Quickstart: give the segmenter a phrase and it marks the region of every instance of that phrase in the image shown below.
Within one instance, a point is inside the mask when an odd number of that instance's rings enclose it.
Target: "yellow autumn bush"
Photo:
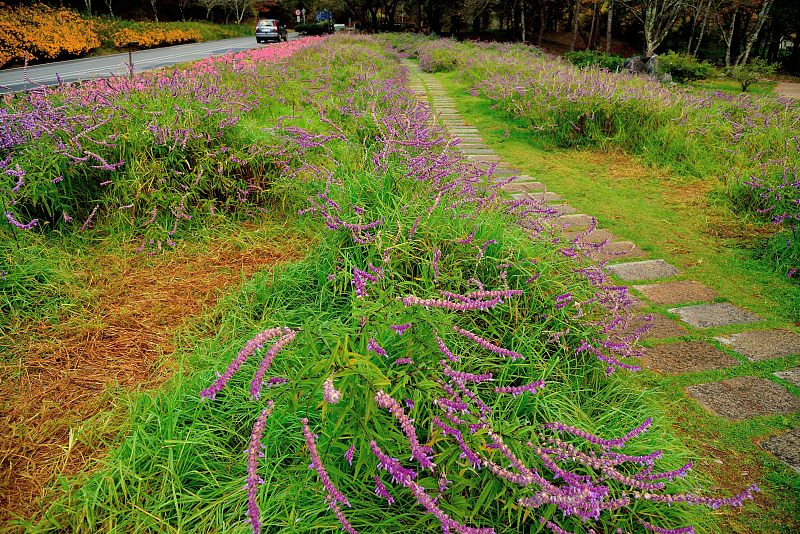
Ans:
[[[58,58],[80,56],[100,46],[100,42],[92,21],[83,19],[77,12],[64,8],[54,8],[41,4],[36,4],[29,6],[9,6],[0,2],[0,66],[13,62],[23,62],[27,55],[28,61],[38,61]]]
[[[129,45],[129,43],[138,43],[138,48],[147,48],[193,42],[202,41],[202,36],[198,30],[192,30],[160,27],[155,25],[145,24],[138,24],[133,28],[123,28],[116,31],[112,37],[113,42],[116,47],[124,47]]]

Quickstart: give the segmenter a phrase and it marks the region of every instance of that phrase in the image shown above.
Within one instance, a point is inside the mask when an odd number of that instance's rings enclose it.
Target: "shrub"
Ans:
[[[743,65],[739,65],[727,68],[725,72],[727,76],[739,82],[742,92],[746,92],[749,87],[763,78],[773,75],[776,69],[776,65],[768,63],[765,59],[755,58],[750,63]]]
[[[455,41],[441,39],[424,43],[418,48],[419,66],[423,71],[431,73],[436,72],[445,72],[454,70],[458,67],[462,60],[462,50],[457,49]]]
[[[35,4],[31,6],[8,7],[0,2],[0,66],[13,62],[21,62],[27,59],[33,61],[80,56],[100,46],[100,41],[91,21],[85,20],[77,12],[62,8],[55,9],[42,4]]]
[[[712,77],[715,73],[714,67],[709,63],[705,61],[701,61],[692,56],[685,54],[673,52],[658,56],[658,71],[661,73],[669,73],[675,81],[682,83],[705,79]]]
[[[583,51],[575,51],[567,53],[564,57],[572,64],[579,67],[593,66],[615,72],[619,71],[623,65],[625,60],[622,56],[604,54],[598,51],[587,50]]]

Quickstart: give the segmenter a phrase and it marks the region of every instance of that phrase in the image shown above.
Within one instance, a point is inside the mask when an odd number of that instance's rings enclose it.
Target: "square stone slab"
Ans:
[[[680,272],[677,268],[660,259],[656,260],[649,260],[617,264],[605,268],[624,281],[629,281],[650,280],[675,276]]]
[[[541,192],[545,190],[545,187],[543,183],[533,181],[525,182],[517,180],[501,187],[502,190],[513,193],[518,192]]]
[[[633,243],[628,241],[617,241],[606,245],[600,250],[590,252],[590,257],[596,261],[609,261],[623,259],[631,259],[645,257],[647,254]]]
[[[800,353],[800,335],[788,330],[780,329],[776,330],[765,330],[744,332],[716,338],[720,342],[730,345],[732,349],[744,355],[751,361],[757,361],[788,356]]]
[[[699,305],[668,309],[669,312],[678,314],[684,322],[698,328],[707,328],[711,327],[735,324],[744,324],[762,321],[760,317],[748,311],[729,303],[711,303]]]
[[[774,455],[780,460],[799,473],[800,473],[800,427],[789,431],[781,435],[772,437],[761,443],[761,447]]]
[[[608,230],[595,228],[591,233],[585,235],[585,232],[569,230],[564,232],[564,238],[571,241],[580,236],[580,242],[585,243],[600,243],[604,241],[608,241],[610,242],[620,239]]]
[[[650,327],[648,331],[639,338],[642,339],[662,339],[672,337],[680,337],[688,334],[687,329],[677,322],[662,315],[653,313],[650,323]],[[625,335],[629,335],[638,330],[648,323],[645,319],[646,315],[637,315],[632,317],[628,324],[628,326],[624,331]]]
[[[642,361],[644,367],[661,372],[671,374],[704,371],[732,367],[739,363],[736,359],[707,343],[694,341],[682,341],[680,342],[663,344],[644,349]]]
[[[718,382],[705,383],[687,387],[686,392],[707,409],[719,416],[734,420],[766,415],[789,414],[800,410],[800,399],[775,382],[760,377],[744,376]]]
[[[689,302],[712,301],[717,297],[717,293],[713,290],[698,282],[694,281],[675,281],[656,284],[638,285],[633,288],[642,293],[644,297],[654,303],[667,305],[674,304],[679,304]]]
[[[591,215],[576,213],[574,214],[562,215],[553,221],[554,224],[563,229],[571,231],[584,230],[590,227],[594,218]]]
[[[800,388],[800,367],[790,369],[773,373],[775,376],[787,381]]]

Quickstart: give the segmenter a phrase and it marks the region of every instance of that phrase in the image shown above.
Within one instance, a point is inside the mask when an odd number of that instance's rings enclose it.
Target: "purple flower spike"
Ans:
[[[393,497],[389,493],[387,489],[378,476],[379,475],[374,475],[374,480],[376,485],[375,492],[376,495],[383,498],[387,500],[388,504],[392,505],[395,501]]]
[[[388,357],[387,352],[381,347],[374,338],[369,338],[367,346],[368,351],[372,351],[381,356]]]
[[[347,461],[350,466],[352,466],[352,464],[356,450],[355,446],[351,445],[345,453],[344,456],[345,460]]]
[[[265,428],[267,418],[271,415],[274,405],[273,401],[268,401],[268,406],[261,412],[254,425],[252,431],[250,443],[247,452],[247,472],[246,487],[248,494],[248,516],[254,534],[261,533],[260,513],[257,502],[257,498],[258,486],[264,482],[258,475],[258,469],[259,459],[263,457],[261,439]]]
[[[528,392],[534,394],[538,393],[539,389],[543,388],[545,384],[542,380],[538,380],[521,386],[509,386],[495,387],[494,390],[497,393],[510,393],[515,396]]]
[[[273,338],[292,331],[287,328],[271,328],[263,331],[247,342],[244,347],[240,350],[237,356],[229,365],[225,372],[208,388],[202,391],[199,395],[204,399],[214,399],[217,393],[223,389],[242,364],[257,350],[263,347],[264,343]]]
[[[264,376],[271,365],[276,355],[288,344],[296,337],[297,332],[289,330],[289,332],[277,340],[270,348],[262,360],[252,380],[250,391],[251,399],[255,399],[259,398]]]
[[[38,219],[33,219],[27,223],[24,224],[17,221],[12,213],[7,211],[5,215],[10,224],[15,227],[19,229],[26,230],[32,229],[38,225]]]
[[[526,359],[522,354],[506,349],[494,344],[487,340],[473,333],[461,328],[454,326],[454,331],[479,345],[484,348],[499,355],[512,358],[512,360],[521,359]]]
[[[407,365],[412,364],[414,363],[412,358],[404,357],[403,358],[399,358],[395,360],[394,364],[397,365]]]
[[[326,403],[331,404],[335,404],[342,400],[342,395],[341,391],[335,389],[333,382],[333,378],[329,377],[323,384],[323,398]]]
[[[406,324],[402,324],[390,325],[389,328],[396,332],[398,335],[402,335],[404,332],[412,327],[412,323],[404,323]]]
[[[375,400],[379,407],[386,409],[397,419],[410,444],[413,458],[424,468],[432,470],[437,466],[430,460],[431,449],[420,444],[417,437],[413,422],[405,413],[401,405],[393,398],[381,390],[375,395]]]
[[[303,432],[308,450],[311,458],[311,463],[309,468],[315,470],[327,493],[331,504],[341,503],[350,507],[349,501],[332,482],[321,460],[315,444],[315,437],[309,427],[307,417],[300,420],[303,427]]]

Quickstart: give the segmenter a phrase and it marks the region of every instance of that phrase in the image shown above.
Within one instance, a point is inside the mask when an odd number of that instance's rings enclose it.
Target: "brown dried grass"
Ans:
[[[170,376],[175,366],[169,355],[174,351],[173,332],[214,305],[221,294],[256,272],[302,257],[309,243],[291,236],[266,243],[246,243],[240,248],[224,237],[212,240],[200,250],[179,250],[152,258],[103,254],[93,257],[84,274],[95,298],[83,304],[81,314],[63,318],[59,324],[25,324],[17,332],[0,334],[12,349],[11,359],[0,364],[0,524],[14,517],[31,517],[49,484],[59,476],[79,473],[91,459],[103,454],[123,415],[110,411],[119,395],[131,390],[156,387]]]

